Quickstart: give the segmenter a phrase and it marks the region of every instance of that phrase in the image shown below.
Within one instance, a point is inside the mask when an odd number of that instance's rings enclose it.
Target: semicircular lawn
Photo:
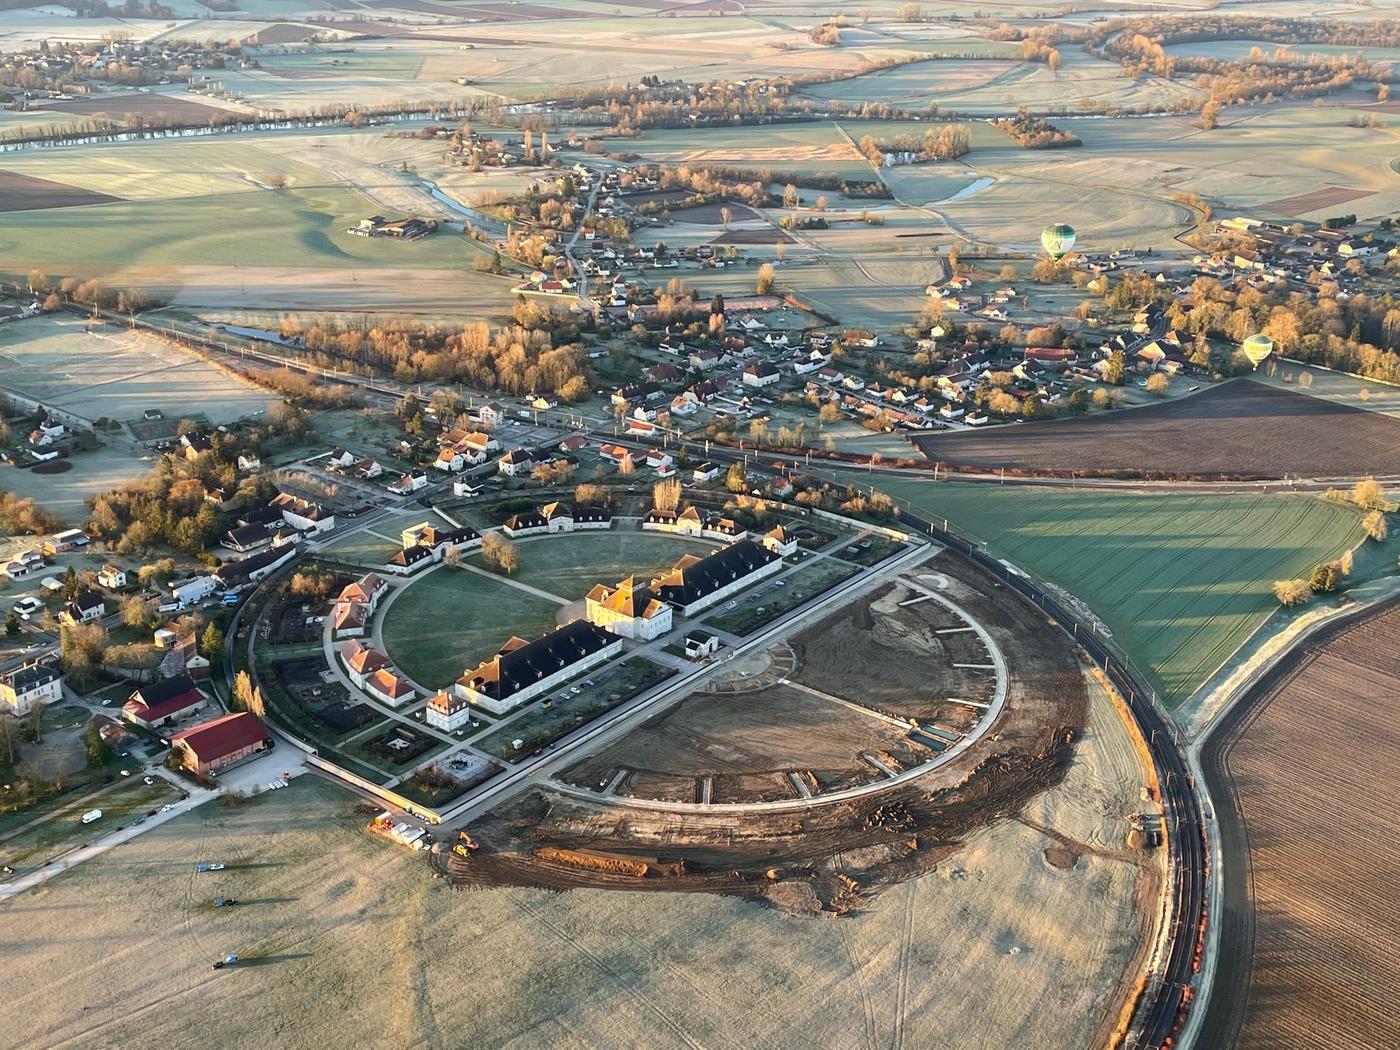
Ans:
[[[465,559],[462,568],[439,567],[409,582],[384,612],[380,635],[386,653],[400,671],[425,688],[446,688],[466,670],[493,655],[512,635],[532,639],[552,630],[565,606],[582,600],[595,583],[614,583],[630,574],[649,579],[671,566],[686,553],[703,554],[716,544],[667,534],[622,530],[597,531],[533,537],[516,541],[520,568],[509,578],[484,569],[479,553]]]
[[[514,586],[508,580],[450,568],[438,568],[412,581],[392,602],[383,616],[381,636],[386,653],[400,671],[425,688],[446,688],[464,673],[498,650],[513,634],[532,639],[554,628],[560,605]]]

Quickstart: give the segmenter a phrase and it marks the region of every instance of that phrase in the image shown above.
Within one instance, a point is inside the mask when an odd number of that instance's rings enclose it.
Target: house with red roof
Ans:
[[[127,721],[152,730],[169,725],[199,710],[205,704],[205,698],[189,675],[184,674],[161,681],[142,685],[133,692],[122,708],[122,717]]]
[[[238,763],[262,753],[274,746],[271,734],[257,717],[249,712],[235,712],[197,725],[176,734],[171,738],[172,750],[180,756],[181,765],[186,769],[203,776],[213,776]]]

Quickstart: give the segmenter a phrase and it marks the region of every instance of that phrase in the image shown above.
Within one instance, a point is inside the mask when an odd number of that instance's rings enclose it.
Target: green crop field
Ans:
[[[609,530],[547,537],[518,544],[520,567],[514,578],[570,601],[581,600],[595,583],[613,584],[631,574],[647,580],[669,568],[685,554],[703,556],[715,548],[713,544],[664,534],[617,530]],[[471,561],[479,565],[480,557],[474,556]]]
[[[349,268],[364,267],[467,269],[481,249],[464,237],[441,232],[416,242],[354,236],[345,231],[379,209],[371,200],[350,188],[318,187],[296,190],[227,193],[157,201],[124,202],[92,207],[17,212],[0,215],[0,254],[15,273],[29,266],[63,269],[128,266],[193,266]]]
[[[1309,496],[1125,494],[1011,486],[944,484],[891,479],[878,486],[934,518],[947,518],[954,529],[986,543],[991,553],[1070,591],[1084,602],[1112,629],[1114,639],[1173,704],[1181,702],[1244,642],[1248,636],[1277,606],[1270,589],[1274,580],[1305,575],[1316,562],[1335,558],[1362,539],[1358,514],[1352,507]]]
[[[444,568],[433,571],[410,584],[392,603],[383,617],[382,634],[385,650],[398,668],[411,678],[429,689],[444,687],[459,678],[464,670],[493,655],[513,634],[531,640],[554,628],[557,606],[509,584],[474,573]]]

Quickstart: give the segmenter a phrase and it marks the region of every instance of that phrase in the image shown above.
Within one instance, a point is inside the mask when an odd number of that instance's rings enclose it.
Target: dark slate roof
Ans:
[[[408,567],[424,559],[432,557],[432,547],[417,545],[401,550],[391,558],[390,564]]]
[[[529,512],[512,515],[506,523],[506,527],[513,531],[517,531],[530,528],[546,527],[548,523],[547,519],[538,511]]]
[[[660,598],[678,607],[687,606],[780,558],[777,554],[746,539],[724,548],[701,559],[683,558],[672,570],[653,581],[653,588]]]
[[[614,635],[579,618],[542,637],[508,651],[504,651],[465,674],[460,683],[498,700],[505,699],[539,681],[602,650],[617,641]]]
[[[164,701],[184,696],[189,693],[197,693],[197,688],[193,679],[188,675],[180,675],[161,681],[140,685],[131,695],[131,699],[138,700],[147,706],[152,707]]]

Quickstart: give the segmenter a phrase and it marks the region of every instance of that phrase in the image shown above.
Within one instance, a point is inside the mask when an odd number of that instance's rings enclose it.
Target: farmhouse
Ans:
[[[652,588],[659,598],[669,603],[684,616],[690,616],[781,570],[782,562],[778,555],[746,538],[703,558],[686,554],[670,571],[652,581]]]
[[[425,711],[425,719],[427,724],[445,732],[455,732],[470,723],[470,703],[464,698],[446,690],[437,693],[428,700]]]
[[[205,697],[198,689],[193,679],[188,674],[141,686],[132,693],[122,708],[122,717],[127,721],[151,730],[170,724],[198,710],[204,705]]]
[[[236,712],[202,723],[174,735],[171,739],[172,750],[179,755],[183,767],[202,776],[212,776],[273,747],[273,738],[260,720],[251,712]]]
[[[780,374],[776,366],[766,361],[757,361],[746,366],[742,374],[742,382],[747,386],[755,388],[763,388],[779,382]]]
[[[613,587],[601,584],[595,585],[586,597],[586,615],[589,622],[621,637],[642,641],[649,641],[669,632],[672,627],[672,607],[657,598],[648,585],[638,584],[634,577],[628,577]]]
[[[71,626],[90,623],[101,619],[106,614],[105,598],[93,590],[83,590],[64,606],[58,617],[61,623]]]
[[[117,566],[109,564],[103,566],[97,577],[98,583],[109,590],[118,591],[124,589],[128,584],[126,571]]]
[[[297,497],[289,493],[279,493],[271,502],[271,506],[280,512],[285,523],[304,532],[318,532],[327,531],[335,527],[335,515],[320,504]]]
[[[473,704],[499,714],[542,694],[620,653],[622,640],[583,619],[571,622],[542,637],[529,642],[519,638],[511,638],[497,655],[466,672],[452,687],[457,695]]]
[[[36,704],[49,705],[62,700],[61,672],[55,663],[43,662],[34,662],[0,673],[0,708],[14,716],[26,716]]]

